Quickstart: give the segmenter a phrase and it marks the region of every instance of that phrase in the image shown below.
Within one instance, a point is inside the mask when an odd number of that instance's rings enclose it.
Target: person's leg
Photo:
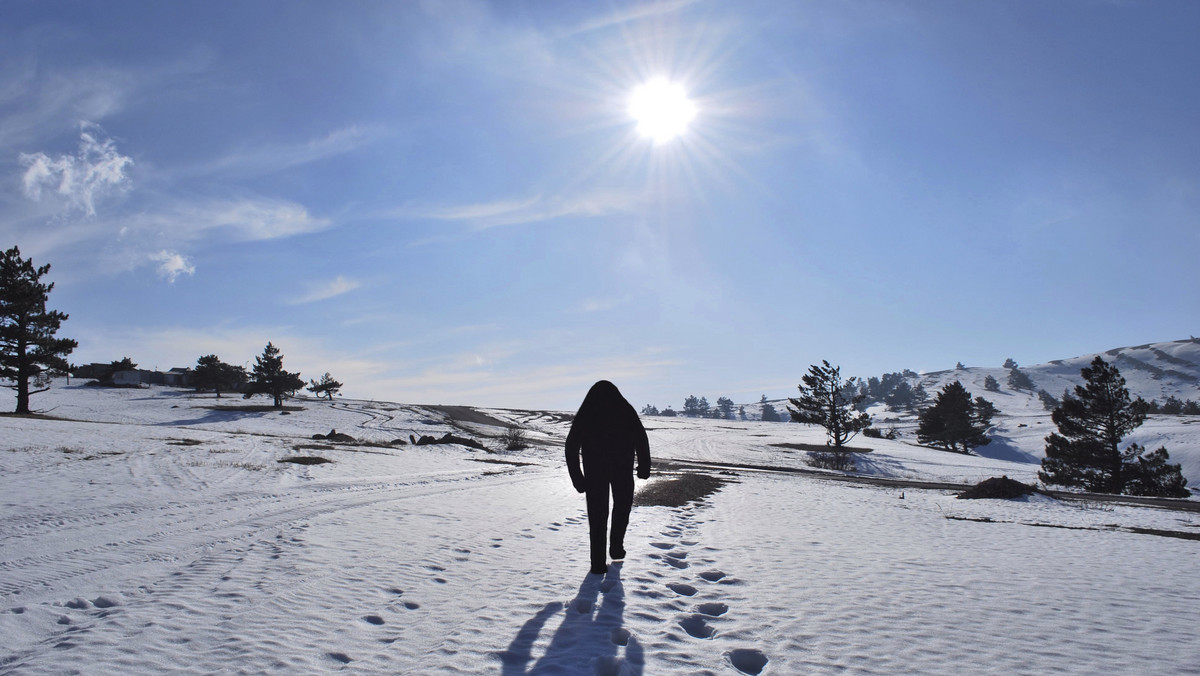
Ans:
[[[589,480],[586,492],[586,498],[589,524],[591,573],[604,574],[607,569],[607,561],[605,549],[607,524],[609,507],[608,498],[609,487],[607,482]]]
[[[634,491],[634,482],[632,473],[621,473],[611,481],[613,500],[610,546],[612,559],[622,559],[626,557],[623,542],[629,519]]]

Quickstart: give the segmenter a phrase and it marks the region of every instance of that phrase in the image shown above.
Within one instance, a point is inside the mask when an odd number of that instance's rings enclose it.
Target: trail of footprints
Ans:
[[[677,625],[690,637],[702,640],[713,639],[718,633],[713,623],[729,614],[730,606],[720,600],[722,586],[739,585],[740,581],[713,567],[715,561],[704,557],[704,552],[713,550],[708,548],[694,549],[699,542],[685,538],[685,532],[695,530],[692,511],[686,509],[676,510],[680,521],[660,532],[666,540],[649,543],[652,551],[648,556],[672,570],[650,570],[645,577],[634,578],[643,585],[632,593],[651,599],[669,599],[663,607],[681,613],[676,620]],[[733,666],[742,673],[756,675],[764,670],[769,658],[761,651],[750,647],[730,651],[727,656]],[[669,577],[678,577],[678,571],[692,571],[693,567],[706,569],[697,572],[691,580],[664,582]],[[674,599],[656,588],[661,583],[674,595]]]

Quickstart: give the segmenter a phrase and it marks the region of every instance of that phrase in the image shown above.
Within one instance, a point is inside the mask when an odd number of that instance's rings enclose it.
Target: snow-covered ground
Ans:
[[[34,405],[56,419],[0,418],[0,674],[88,673],[243,673],[738,674],[766,674],[1200,673],[1200,577],[1195,574],[1200,541],[1161,534],[1200,535],[1200,513],[1034,498],[1022,501],[961,501],[946,491],[891,489],[760,470],[716,473],[730,483],[703,502],[681,507],[636,507],[626,542],[630,557],[603,578],[587,576],[585,503],[571,488],[561,457],[564,417],[548,413],[490,410],[483,413],[527,428],[535,448],[493,454],[456,445],[389,446],[395,440],[453,432],[498,447],[499,426],[450,421],[441,410],[379,402],[299,400],[288,414],[213,410],[246,402],[161,388],[110,390],[71,385],[35,397]],[[1051,429],[1045,414],[1032,411],[1000,420],[998,441],[979,457],[948,454],[897,441],[858,438],[860,470],[867,474],[971,483],[998,474],[1033,482],[1038,443]],[[793,424],[646,418],[655,458],[802,467],[806,454],[772,443],[823,443],[822,430]],[[1173,458],[1190,437],[1181,422],[1153,419],[1143,433],[1166,435]],[[368,444],[337,444],[310,438],[333,428]],[[333,460],[320,466],[279,462],[298,454]]]

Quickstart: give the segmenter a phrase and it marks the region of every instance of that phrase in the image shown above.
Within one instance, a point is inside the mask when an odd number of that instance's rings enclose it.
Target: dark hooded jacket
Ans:
[[[589,476],[592,480],[633,473],[635,458],[639,478],[649,478],[650,462],[648,437],[636,411],[621,394],[615,385],[608,381],[598,381],[588,392],[573,422],[566,441],[566,459],[572,483],[578,492],[584,492],[587,488]],[[582,472],[579,464],[582,456]]]

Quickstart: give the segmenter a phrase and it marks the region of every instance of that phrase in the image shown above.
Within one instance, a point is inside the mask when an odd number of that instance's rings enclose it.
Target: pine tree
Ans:
[[[1177,397],[1173,395],[1167,397],[1166,401],[1161,408],[1161,413],[1169,415],[1178,415],[1182,413],[1183,407],[1183,402]]]
[[[1003,365],[1003,368],[1008,369],[1015,369],[1019,368],[1017,362],[1010,357],[1006,359]]]
[[[1010,369],[1007,383],[1010,389],[1015,390],[1026,390],[1033,391],[1035,388],[1035,384],[1029,376],[1018,368],[1014,368]]]
[[[840,368],[832,366],[824,359],[821,366],[811,365],[808,374],[802,377],[802,384],[798,385],[801,397],[788,399],[795,409],[788,409],[792,419],[797,422],[820,425],[826,429],[828,438],[827,443],[839,451],[846,443],[870,424],[870,416],[854,409],[862,400],[857,395],[847,400],[845,392],[853,391],[845,386],[856,387],[857,378],[853,377],[843,382],[840,375]]]
[[[734,404],[732,400],[726,397],[719,397],[717,401],[716,408],[722,418],[727,419],[733,419]]]
[[[969,453],[973,448],[991,443],[986,432],[996,411],[993,404],[980,396],[972,400],[971,395],[958,380],[947,385],[936,395],[934,404],[920,413],[917,434],[920,443],[935,445],[954,452]]]
[[[288,373],[283,368],[283,356],[277,347],[268,342],[262,355],[256,358],[244,398],[249,398],[257,394],[266,394],[272,396],[276,408],[282,407],[282,401],[284,396],[305,386],[305,382],[299,377],[300,373]]]
[[[659,416],[659,410],[654,405],[647,404],[641,411],[641,415],[646,416]]]
[[[210,354],[198,358],[196,367],[193,371],[192,382],[197,390],[213,390],[219,400],[222,391],[234,391],[246,383],[247,375],[244,368],[222,362],[216,354]]]
[[[306,389],[313,393],[318,399],[323,395],[332,402],[333,395],[338,393],[343,384],[337,381],[327,372],[322,376],[321,381],[310,380],[310,386]]]
[[[58,311],[46,309],[46,301],[55,284],[40,282],[41,278],[51,269],[49,264],[35,268],[31,259],[22,259],[18,247],[14,246],[0,255],[0,380],[13,382],[4,386],[16,391],[16,414],[29,414],[29,396],[48,390],[50,376],[67,372],[69,365],[66,358],[78,345],[76,340],[54,337],[63,322],[68,319],[68,315]],[[30,390],[31,381],[36,390]]]
[[[984,386],[985,390],[992,392],[998,392],[1000,389],[1000,385],[998,381],[991,375],[986,375],[984,382]]]
[[[781,417],[773,405],[767,402],[766,394],[763,394],[760,400],[761,411],[760,418],[762,421],[775,422],[781,422]]]
[[[1118,448],[1121,440],[1144,422],[1149,406],[1142,398],[1132,400],[1118,369],[1097,356],[1090,365],[1081,371],[1086,384],[1075,387],[1075,394],[1065,393],[1061,403],[1052,413],[1052,419],[1059,431],[1046,437],[1046,449],[1039,477],[1044,483],[1080,487],[1093,492],[1187,496],[1186,481],[1182,476],[1180,466],[1166,463],[1169,457],[1164,447],[1145,456],[1143,447],[1133,444],[1123,451]]]
[[[1045,410],[1052,411],[1060,405],[1060,401],[1044,389],[1043,389],[1038,391],[1038,397],[1042,404]]]

